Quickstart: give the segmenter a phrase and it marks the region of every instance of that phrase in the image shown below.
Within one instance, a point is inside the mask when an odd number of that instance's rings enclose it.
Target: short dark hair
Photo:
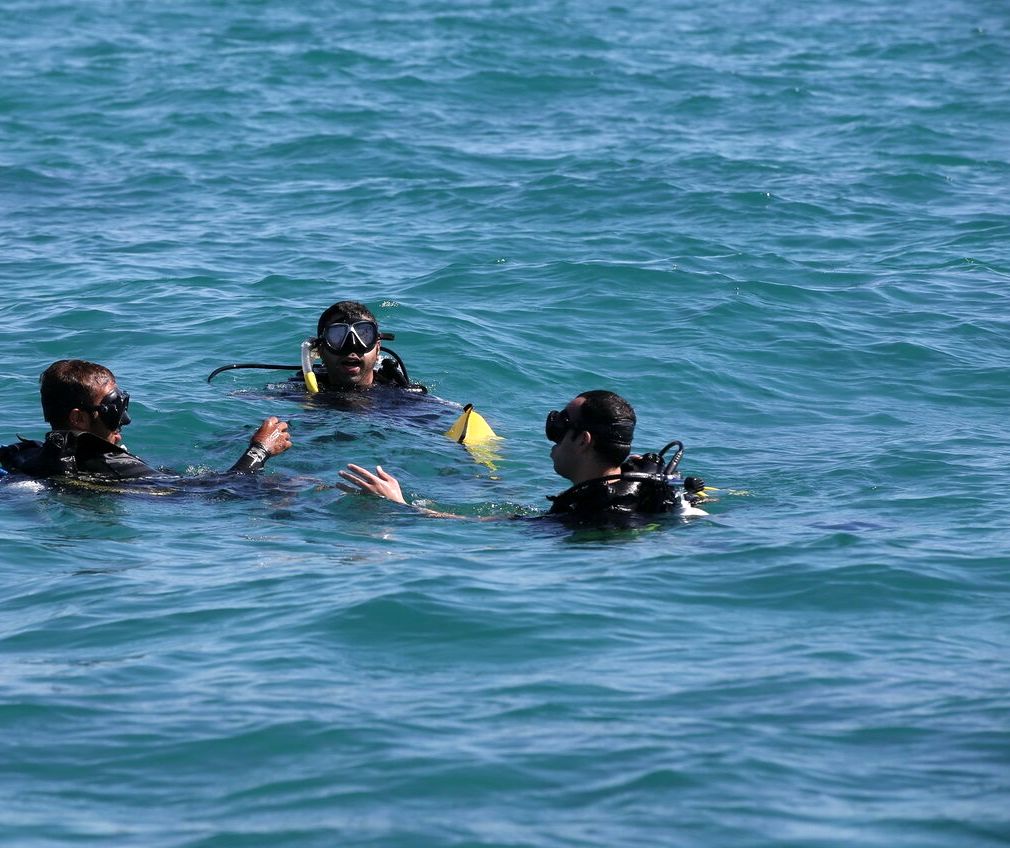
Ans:
[[[577,396],[585,400],[578,408],[579,421],[577,426],[589,431],[595,438],[593,442],[596,452],[604,459],[618,466],[629,455],[637,420],[634,410],[629,402],[615,393],[605,390],[590,390]]]
[[[335,303],[326,309],[319,318],[317,325],[317,335],[321,336],[326,328],[332,324],[345,322],[350,323],[361,320],[369,320],[378,324],[377,320],[370,310],[362,303],[348,300]]]
[[[72,359],[55,361],[40,376],[40,394],[44,419],[55,427],[66,423],[67,417],[74,408],[85,409],[93,405],[95,393],[106,383],[115,380],[113,373],[104,366],[83,360]]]

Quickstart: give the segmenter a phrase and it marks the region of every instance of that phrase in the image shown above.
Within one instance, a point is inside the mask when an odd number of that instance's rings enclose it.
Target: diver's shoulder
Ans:
[[[73,454],[76,440],[74,431],[55,430],[46,434],[41,441],[24,437],[18,434],[16,443],[0,446],[0,464],[9,472],[40,478],[59,475],[73,469],[74,463]]]
[[[43,442],[32,439],[27,439],[18,433],[16,442],[0,445],[0,468],[13,473],[24,473],[23,467],[28,457],[37,454],[43,447]]]
[[[7,471],[23,474],[37,478],[71,477],[81,474],[104,476],[113,479],[120,479],[151,476],[158,473],[140,458],[132,454],[123,446],[114,444],[92,433],[72,430],[53,430],[46,434],[43,441],[20,437],[17,443],[0,447],[0,462]]]

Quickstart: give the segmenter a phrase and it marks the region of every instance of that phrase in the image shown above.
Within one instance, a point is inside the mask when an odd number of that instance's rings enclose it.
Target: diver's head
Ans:
[[[374,378],[374,369],[379,357],[383,335],[380,331],[376,318],[362,303],[354,301],[342,301],[332,305],[322,313],[317,324],[318,350],[326,369],[328,382],[332,388],[366,388],[372,385]]]
[[[546,437],[555,443],[551,450],[551,456],[557,473],[575,483],[612,473],[618,473],[620,464],[629,456],[636,422],[634,410],[626,400],[612,392],[601,390],[592,390],[576,396],[560,411],[553,411],[548,414],[545,426]]]
[[[359,302],[347,300],[335,303],[326,309],[321,315],[317,323],[317,336],[322,336],[324,329],[332,323],[350,323],[361,320],[377,323],[375,316],[365,305]]]
[[[48,367],[40,377],[40,392],[44,418],[54,430],[67,429],[89,432],[113,444],[121,441],[120,429],[131,421],[128,411],[129,395],[118,388],[114,375],[104,366],[81,360],[59,360]]]

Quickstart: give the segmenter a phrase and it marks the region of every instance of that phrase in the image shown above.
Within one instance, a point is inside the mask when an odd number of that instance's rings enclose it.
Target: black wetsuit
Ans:
[[[50,478],[87,476],[107,480],[133,480],[174,476],[152,467],[123,447],[111,443],[89,432],[66,430],[57,430],[49,432],[43,442],[24,439],[13,445],[0,446],[0,465],[9,472],[25,474],[35,478]],[[269,455],[265,448],[253,443],[229,471],[234,472],[251,472],[263,467]]]
[[[594,526],[633,526],[641,521],[642,517],[672,512],[680,506],[679,496],[659,477],[633,472],[594,479],[575,485],[557,496],[547,496],[553,505],[545,517],[559,518],[570,524]]]

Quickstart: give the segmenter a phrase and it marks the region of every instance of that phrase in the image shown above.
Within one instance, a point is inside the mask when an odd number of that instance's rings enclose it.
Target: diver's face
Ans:
[[[374,380],[374,369],[378,360],[382,343],[376,342],[375,346],[365,352],[353,347],[336,354],[324,345],[319,354],[326,368],[328,381],[332,388],[369,388]]]
[[[567,417],[568,425],[563,435],[552,447],[550,453],[555,472],[570,481],[577,470],[579,458],[581,454],[578,443],[579,438],[584,431],[579,429],[577,423],[579,419],[579,408],[584,401],[584,398],[575,398],[566,405],[563,415]]]
[[[83,429],[113,444],[118,444],[123,440],[119,428],[112,430],[104,423],[100,414],[96,411],[82,411],[87,425]],[[92,406],[99,406],[109,394],[117,390],[117,383],[113,380],[109,380],[96,390],[92,397]]]

